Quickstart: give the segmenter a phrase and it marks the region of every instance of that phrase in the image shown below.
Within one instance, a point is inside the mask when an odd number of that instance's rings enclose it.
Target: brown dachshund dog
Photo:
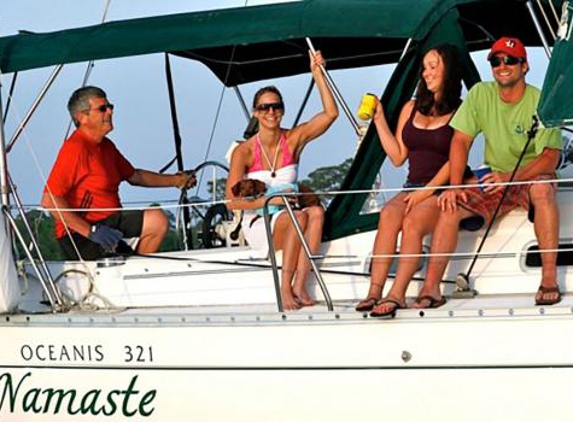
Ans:
[[[250,197],[257,198],[266,193],[266,184],[260,180],[252,179],[243,179],[235,184],[231,189],[234,196],[243,198]],[[303,194],[298,196],[297,200],[299,209],[308,207],[321,205],[320,199],[317,195],[312,193],[313,191],[307,186],[303,184],[298,184],[299,192]]]

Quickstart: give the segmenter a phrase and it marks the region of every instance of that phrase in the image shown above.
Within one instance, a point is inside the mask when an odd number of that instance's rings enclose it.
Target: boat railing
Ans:
[[[271,265],[279,313],[283,311],[280,289],[280,282],[279,269],[272,237],[271,218],[268,207],[271,200],[275,198],[281,198],[285,209],[301,243],[304,252],[311,266],[323,295],[329,311],[333,311],[332,300],[316,261],[324,259],[328,257],[322,254],[314,254],[309,247],[289,199],[297,196],[304,195],[304,193],[286,192],[278,192],[267,196],[263,209],[266,232],[269,249],[269,258]],[[408,188],[400,187],[398,188],[368,189],[322,192],[312,192],[320,197],[342,195],[371,194],[407,192],[423,190],[435,190],[435,187],[414,187]],[[457,252],[444,254],[434,253],[410,254],[396,254],[370,255],[370,259],[387,258],[403,258],[437,256],[444,256],[475,260],[483,253],[479,251]],[[565,187],[572,184],[573,179],[564,178],[533,181],[518,181],[480,184],[481,187],[505,187],[525,185],[550,183]],[[530,251],[515,251],[518,255],[523,254],[559,252],[570,251],[559,247],[558,249]],[[474,187],[477,184],[463,184],[439,187],[444,190]],[[467,290],[467,282],[465,285]]]
[[[292,205],[292,198],[306,194],[299,192],[278,192],[267,197],[264,204],[263,213],[269,249],[268,257],[273,276],[278,311],[283,312],[283,306],[280,293],[280,278],[279,273],[280,267],[273,242],[270,222],[271,218],[268,207],[271,200],[279,197],[283,202],[285,211],[292,223],[301,244],[302,249],[309,262],[323,296],[328,310],[333,311],[333,305],[328,287],[323,278],[318,262],[333,257],[323,254],[313,253],[310,248],[299,223]],[[13,207],[17,207],[22,218],[23,228],[28,233],[31,240],[27,242],[10,211],[10,207],[5,207],[4,211],[16,237],[39,280],[54,311],[63,310],[63,302],[57,287],[42,254],[40,246],[35,238],[34,232],[24,210],[27,206],[22,204],[14,185],[11,192],[15,200]],[[405,188],[401,187],[394,188],[349,190],[343,191],[314,191],[314,195],[324,198],[340,195],[390,194],[407,191],[433,189],[428,187]],[[144,207],[146,209],[178,209],[182,207],[195,207],[199,206],[208,207],[221,204],[227,204],[228,200],[210,201],[193,202],[185,204],[167,204]],[[367,258],[374,259],[388,258],[425,257],[444,255],[425,251],[421,254],[410,254],[406,255],[392,254],[369,254]],[[573,185],[573,178],[561,178],[534,182],[536,183],[556,183],[566,190]],[[446,255],[460,259],[471,259],[480,254],[475,251],[458,251]],[[515,186],[533,183],[528,181],[517,181],[509,183],[503,183],[487,184],[487,186],[504,186],[511,185]],[[513,251],[515,255],[528,254],[538,254],[555,251],[543,250]],[[473,184],[444,186],[439,189],[464,188],[477,185]],[[122,209],[141,209],[141,207],[127,207]],[[560,247],[557,252],[568,252]],[[370,212],[379,212],[372,208]],[[336,255],[337,259],[343,257]]]
[[[271,262],[277,302],[279,312],[283,312],[283,306],[280,291],[280,284],[277,261],[275,251],[272,234],[270,213],[268,207],[271,200],[277,197],[282,198],[285,208],[298,236],[306,256],[311,266],[324,297],[328,311],[334,310],[331,298],[326,285],[315,261],[323,257],[320,255],[314,255],[305,239],[304,234],[296,217],[288,197],[298,196],[293,193],[277,193],[268,196],[265,201],[263,209],[266,232],[269,249],[269,257]]]

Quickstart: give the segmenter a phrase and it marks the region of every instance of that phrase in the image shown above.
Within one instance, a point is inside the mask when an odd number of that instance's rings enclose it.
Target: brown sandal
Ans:
[[[558,286],[550,287],[546,287],[541,285],[538,290],[538,293],[541,292],[540,298],[538,299],[536,294],[535,305],[540,306],[546,305],[547,306],[555,304],[561,301],[561,293]],[[554,299],[544,299],[545,294],[556,293],[558,294]]]
[[[390,316],[395,317],[396,311],[400,309],[403,309],[404,307],[401,303],[396,300],[389,298],[384,298],[377,302],[376,307],[387,303],[395,305],[390,310],[383,312],[376,312],[376,308],[375,307],[371,313],[370,311],[370,316],[373,317],[379,317]]]
[[[355,310],[360,312],[364,312],[372,310],[377,303],[379,299],[378,299],[374,297],[367,297],[367,298],[361,301],[356,305]]]

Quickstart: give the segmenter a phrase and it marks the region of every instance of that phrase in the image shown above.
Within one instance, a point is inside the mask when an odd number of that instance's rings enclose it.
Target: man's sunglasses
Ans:
[[[492,56],[489,60],[490,64],[492,68],[496,68],[499,67],[503,62],[506,66],[507,65],[511,66],[523,63],[525,59],[513,57],[513,56],[508,55],[504,57],[494,56]]]
[[[94,107],[89,110],[97,110],[101,112],[101,113],[105,113],[109,108],[110,112],[114,110],[114,106],[115,105],[107,103],[109,104],[103,104],[97,107]]]
[[[266,103],[260,104],[255,107],[255,111],[256,110],[260,112],[267,112],[271,109],[272,109],[276,112],[277,111],[283,111],[284,109],[284,103],[280,102],[275,102],[277,103]]]

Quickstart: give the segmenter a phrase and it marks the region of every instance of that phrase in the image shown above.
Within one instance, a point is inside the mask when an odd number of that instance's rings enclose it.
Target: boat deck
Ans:
[[[201,325],[220,324],[252,324],[298,322],[328,322],[370,320],[370,321],[391,319],[408,321],[426,319],[479,318],[502,318],[546,316],[565,316],[573,314],[573,295],[563,295],[561,303],[551,306],[534,306],[532,294],[500,294],[498,295],[478,295],[473,298],[449,298],[445,305],[437,309],[402,309],[397,312],[394,318],[388,317],[377,318],[369,316],[369,312],[358,312],[354,311],[355,301],[334,301],[334,309],[331,313],[322,301],[312,307],[305,307],[298,310],[278,312],[276,304],[260,304],[216,306],[155,307],[93,310],[76,308],[64,313],[55,314],[47,310],[31,313],[24,312],[6,317],[4,322],[21,323],[57,324],[61,323],[82,324],[141,324],[150,325],[197,324]],[[414,298],[408,298],[408,304],[412,305]]]

